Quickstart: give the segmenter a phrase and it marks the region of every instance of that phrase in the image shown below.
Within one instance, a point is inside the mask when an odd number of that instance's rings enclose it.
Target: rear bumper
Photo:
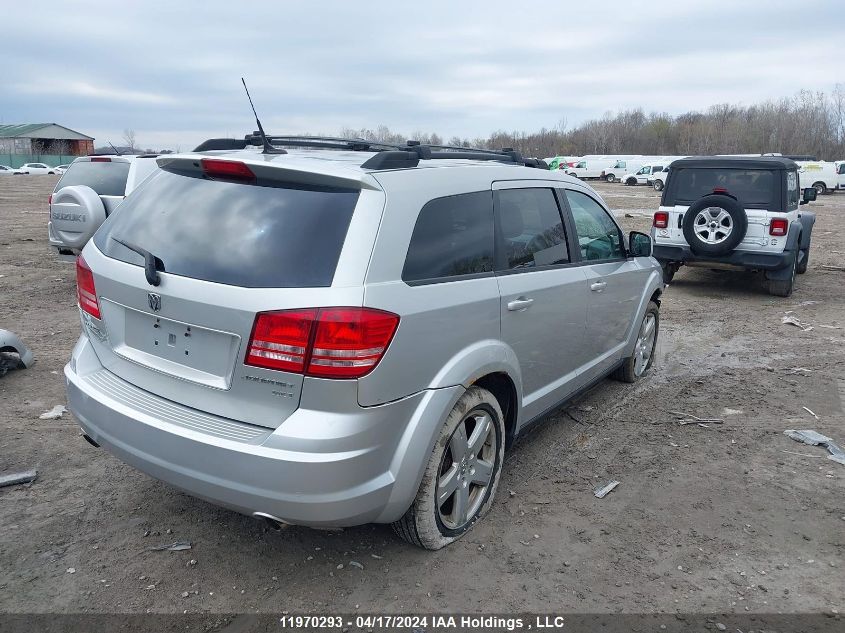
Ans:
[[[431,442],[406,442],[409,428],[436,415],[442,421],[464,388],[430,389],[388,404],[367,408],[345,404],[345,410],[316,410],[300,407],[275,430],[207,415],[137,388],[103,369],[86,337],[82,336],[65,371],[69,408],[86,434],[106,450],[133,467],[200,498],[251,516],[260,513],[288,523],[315,526],[350,526],[373,522],[388,522],[398,519],[412,502],[431,449]]]
[[[682,263],[713,263],[726,264],[748,269],[777,270],[793,265],[795,251],[788,250],[778,253],[770,253],[736,250],[725,255],[712,257],[700,255],[693,253],[689,246],[654,244],[653,256],[661,262],[668,261]]]

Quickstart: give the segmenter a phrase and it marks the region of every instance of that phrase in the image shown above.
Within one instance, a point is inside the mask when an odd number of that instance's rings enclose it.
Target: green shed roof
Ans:
[[[30,137],[35,132],[46,127],[55,126],[59,127],[89,139],[93,138],[70,129],[55,123],[41,123],[37,124],[0,124],[0,138]]]

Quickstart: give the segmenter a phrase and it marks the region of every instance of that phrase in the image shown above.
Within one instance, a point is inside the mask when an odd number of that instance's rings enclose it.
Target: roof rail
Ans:
[[[367,139],[315,136],[289,136],[267,135],[267,140],[271,145],[320,149],[335,149],[339,150],[377,152],[360,166],[365,169],[393,169],[410,168],[418,166],[420,160],[471,160],[494,161],[513,163],[535,168],[548,169],[547,163],[541,159],[525,158],[517,151],[511,148],[496,150],[456,146],[424,144],[418,141],[410,140],[404,145],[365,140]],[[249,146],[261,146],[264,142],[257,130],[241,139],[218,138],[206,140],[193,151],[198,152],[214,150],[232,150],[243,149]]]

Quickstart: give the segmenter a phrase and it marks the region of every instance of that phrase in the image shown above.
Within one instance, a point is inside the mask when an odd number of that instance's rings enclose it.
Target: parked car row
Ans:
[[[623,155],[613,156],[605,155],[581,157],[562,156],[546,159],[552,170],[562,170],[569,175],[582,179],[600,179],[609,182],[619,182],[628,186],[643,185],[651,186],[657,191],[663,191],[669,166],[674,161],[687,156],[637,156]],[[834,162],[810,160],[802,156],[793,158],[799,166],[799,176],[803,187],[814,187],[819,195],[839,190],[845,189],[845,161]],[[742,156],[753,157],[762,155],[721,155],[725,156]],[[780,156],[780,154],[766,154],[766,156]]]

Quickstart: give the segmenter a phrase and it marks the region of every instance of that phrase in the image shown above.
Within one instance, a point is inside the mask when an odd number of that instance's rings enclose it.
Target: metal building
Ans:
[[[30,162],[39,162],[54,166],[70,162],[75,158],[93,153],[93,137],[88,136],[54,123],[0,125],[0,164],[17,167]]]

